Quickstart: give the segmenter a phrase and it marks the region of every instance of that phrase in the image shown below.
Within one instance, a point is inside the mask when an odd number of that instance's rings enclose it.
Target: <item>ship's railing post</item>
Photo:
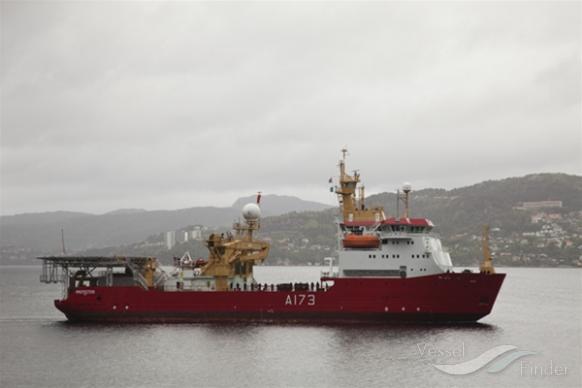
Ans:
[[[59,277],[59,266],[54,263],[50,263],[52,264],[49,267],[50,275],[49,273],[50,280],[51,281],[49,282],[56,283],[60,282],[61,279]]]
[[[111,267],[107,267],[106,274],[106,286],[109,287],[113,286],[113,268]]]
[[[59,265],[51,261],[47,260],[43,260],[41,270],[41,274],[39,278],[41,283],[58,283],[62,281],[60,276]]]
[[[46,260],[43,260],[41,271],[40,280],[40,282],[46,282],[46,277],[47,265]]]
[[[67,298],[70,281],[69,272],[68,274],[68,269],[65,265],[61,274],[61,281],[63,285],[62,288],[62,298],[63,300]]]

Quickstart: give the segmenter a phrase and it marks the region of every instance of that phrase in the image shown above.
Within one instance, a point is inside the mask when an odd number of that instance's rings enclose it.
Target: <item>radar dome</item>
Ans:
[[[402,188],[404,192],[410,192],[412,188],[410,183],[408,182],[406,182],[404,183]]]
[[[254,221],[259,219],[261,215],[261,211],[259,206],[257,204],[253,203],[248,203],[250,204],[245,205],[242,210],[242,214],[245,220],[250,221]]]

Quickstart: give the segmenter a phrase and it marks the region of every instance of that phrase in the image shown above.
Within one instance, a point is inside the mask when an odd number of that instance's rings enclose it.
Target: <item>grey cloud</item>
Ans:
[[[200,205],[225,205],[258,189],[330,202],[326,179],[336,173],[338,150],[347,144],[351,151],[350,168],[360,168],[370,191],[391,190],[406,179],[420,186],[452,187],[489,179],[542,171],[581,173],[580,75],[581,24],[580,3],[257,3],[163,2],[157,3],[1,2],[1,83],[1,213],[65,209],[103,212],[118,207],[172,208]]]

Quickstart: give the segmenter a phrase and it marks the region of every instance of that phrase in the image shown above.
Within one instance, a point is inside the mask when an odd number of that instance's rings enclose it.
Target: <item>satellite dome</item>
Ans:
[[[253,203],[248,203],[248,204],[244,206],[242,210],[242,214],[245,220],[250,221],[255,221],[259,219],[261,215],[261,211],[259,206],[257,204]]]

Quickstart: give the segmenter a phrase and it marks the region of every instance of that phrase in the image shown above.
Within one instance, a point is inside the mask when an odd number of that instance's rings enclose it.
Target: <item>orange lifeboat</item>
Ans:
[[[377,248],[380,243],[379,237],[372,235],[365,235],[347,234],[343,240],[343,244],[344,248]]]

